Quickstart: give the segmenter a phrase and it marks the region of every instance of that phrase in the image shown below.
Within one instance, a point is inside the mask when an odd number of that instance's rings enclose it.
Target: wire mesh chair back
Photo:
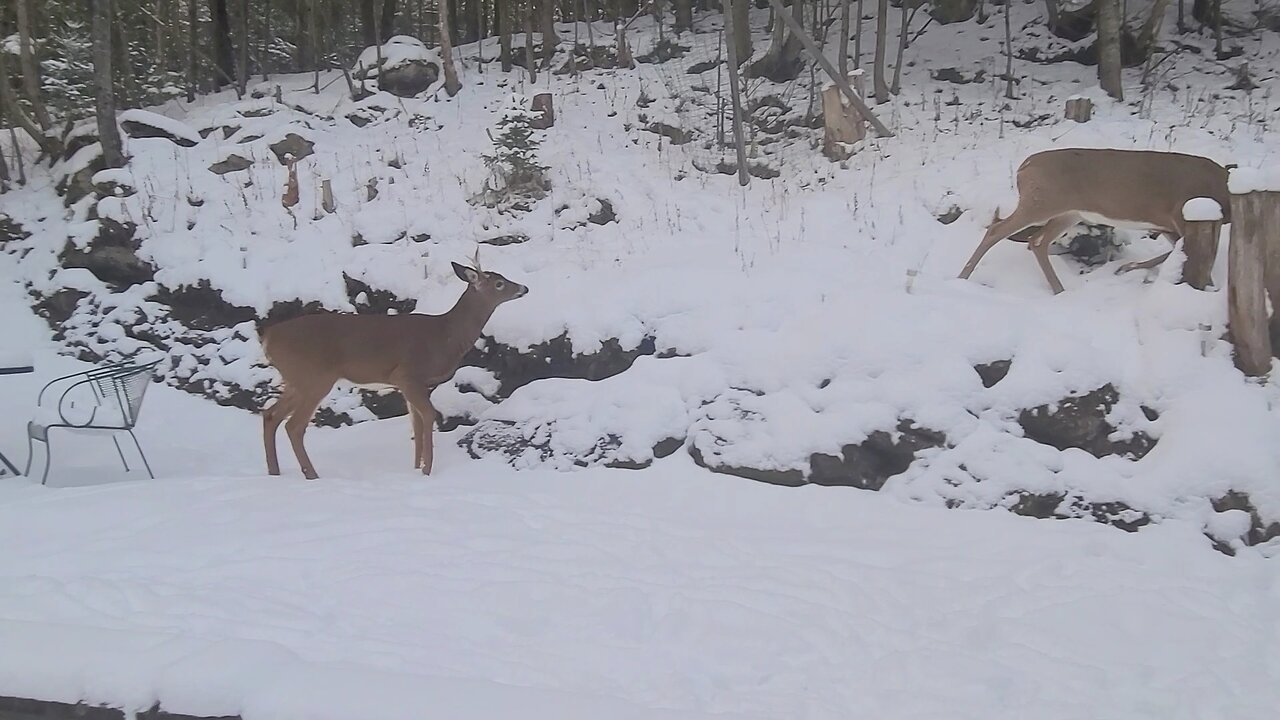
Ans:
[[[160,361],[155,361],[142,365],[124,364],[88,371],[87,376],[88,384],[92,387],[97,400],[101,405],[116,405],[120,409],[123,429],[133,428],[136,424],[147,389],[152,382],[152,370]]]

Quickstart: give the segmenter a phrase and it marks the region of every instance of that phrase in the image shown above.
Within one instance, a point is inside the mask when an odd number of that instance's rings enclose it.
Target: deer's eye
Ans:
[[[495,289],[499,291],[503,290],[505,286],[505,282],[501,281],[497,281],[494,285]]]

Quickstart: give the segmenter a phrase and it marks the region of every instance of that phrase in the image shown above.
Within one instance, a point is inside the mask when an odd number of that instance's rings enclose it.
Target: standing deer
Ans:
[[[429,475],[433,458],[432,434],[436,413],[430,401],[431,390],[452,377],[463,357],[472,348],[498,304],[526,295],[529,289],[498,274],[453,263],[454,272],[469,285],[454,306],[444,314],[365,315],[334,313],[306,315],[266,327],[260,334],[265,355],[282,377],[284,389],[277,401],[263,411],[264,444],[269,475],[280,475],[275,434],[283,421],[295,455],[307,480],[319,477],[304,447],[303,436],[316,409],[338,380],[343,379],[358,385],[394,386],[404,395],[412,417],[415,449],[414,467]]]
[[[1016,177],[1018,206],[1005,220],[996,216],[958,277],[968,278],[986,252],[998,242],[1031,227],[1042,226],[1027,242],[1055,294],[1064,290],[1049,261],[1049,246],[1078,222],[1085,221],[1117,227],[1157,230],[1176,242],[1184,236],[1183,204],[1196,197],[1209,197],[1220,203],[1225,222],[1229,222],[1228,169],[1205,157],[1159,151],[1069,148],[1044,151],[1030,155],[1019,167]],[[1147,261],[1125,264],[1117,272],[1157,266],[1169,256],[1168,252]]]

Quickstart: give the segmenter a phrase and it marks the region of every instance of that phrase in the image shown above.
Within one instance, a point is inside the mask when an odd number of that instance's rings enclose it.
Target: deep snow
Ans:
[[[1164,63],[1158,92],[1118,105],[1081,86],[1089,67],[1019,63],[1021,100],[1002,99],[994,17],[989,26],[931,28],[912,46],[904,93],[881,113],[899,137],[869,141],[845,168],[822,159],[806,134],[757,145],[755,161],[784,173],[739,190],[733,177],[701,172],[729,154],[703,143],[714,136],[715,70],[687,75],[684,67],[714,56],[715,33],[689,35],[687,57],[618,74],[541,75],[537,86],[474,64],[475,46],[458,50],[465,91],[455,98],[347,100],[339,73],[315,96],[308,75],[273,79],[261,98],[234,103],[225,95],[153,109],[190,131],[217,128],[191,149],[157,138],[127,140],[130,169],[97,177],[138,191],[96,201],[99,215],[136,223],[156,280],[113,294],[89,272],[56,267],[67,239],[81,248],[98,233],[87,202],[65,211],[47,175],[3,197],[4,209],[33,234],[0,257],[0,330],[37,357],[37,375],[4,378],[2,449],[22,464],[23,427],[40,382],[75,367],[26,308],[26,292],[76,288],[92,293],[63,329],[69,340],[110,358],[142,348],[123,328],[186,333],[151,297],[158,288],[209,281],[228,301],[261,311],[293,298],[351,310],[342,273],[440,313],[461,290],[447,263],[471,257],[477,240],[525,234],[527,243],[482,249],[483,264],[531,287],[531,295],[501,307],[486,330],[498,341],[522,348],[566,333],[582,353],[613,337],[626,349],[646,338],[691,357],[646,358],[608,381],[538,380],[495,405],[463,384],[493,394],[493,375],[470,368],[433,396],[440,406],[552,436],[551,458],[472,461],[454,444],[464,431],[437,434],[437,475],[414,474],[406,418],[308,433],[321,482],[302,483],[284,446],[286,478],[264,479],[257,417],[164,387],[152,388],[139,433],[160,479],[122,478],[109,440],[68,438],[59,445],[52,489],[0,478],[0,693],[250,717],[577,717],[1184,718],[1265,716],[1280,704],[1280,583],[1270,546],[1241,548],[1245,514],[1209,506],[1230,490],[1247,492],[1266,519],[1280,519],[1280,384],[1245,380],[1232,366],[1225,331],[1225,294],[1175,285],[1181,253],[1147,276],[1111,272],[1165,248],[1137,238],[1116,261],[1086,272],[1055,258],[1068,292],[1052,297],[1029,253],[1011,241],[992,250],[969,283],[954,278],[997,207],[1011,208],[1013,171],[1029,152],[1062,145],[1168,148],[1258,168],[1272,162],[1274,36],[1248,38],[1258,93],[1222,91],[1232,70],[1188,54]],[[649,461],[654,442],[676,435],[722,464],[789,469],[902,419],[947,432],[951,446],[930,451],[877,494],[830,488],[781,489],[708,474],[679,452],[643,471],[567,470],[606,433],[623,439],[611,459]],[[552,91],[558,120],[542,147],[552,193],[525,215],[505,215],[466,202],[484,187],[487,131],[512,92]],[[1160,438],[1141,462],[1058,450],[1022,437],[1017,412],[1110,382],[1122,393],[1112,421]],[[208,345],[174,347],[168,378],[250,386],[270,381],[251,323],[204,332]],[[1050,522],[942,507],[991,508],[1022,492],[1066,495],[1065,503],[1121,501],[1158,521],[1134,535],[1080,521]],[[285,169],[267,147],[291,132],[317,143],[300,164],[301,203],[282,208]],[[1058,123],[1064,99],[1083,94],[1097,102],[1093,122]],[[1013,358],[1005,380],[984,389],[974,364]],[[643,128],[657,120],[694,131],[696,141],[681,146]],[[948,65],[989,80],[961,85],[930,81],[927,73]],[[215,176],[204,168],[235,153],[254,161],[248,170]],[[750,85],[747,93],[779,92],[803,111],[805,87]],[[331,179],[339,211],[320,211],[320,178]],[[618,223],[587,223],[603,198],[616,208]],[[638,55],[654,42],[644,19],[629,36]],[[1212,551],[1205,531],[1241,550],[1234,559]],[[89,166],[93,145],[57,168],[58,173]],[[355,413],[354,395],[337,393],[331,406]],[[935,218],[955,204],[965,212],[948,226]],[[1225,279],[1225,242],[1213,275]]]

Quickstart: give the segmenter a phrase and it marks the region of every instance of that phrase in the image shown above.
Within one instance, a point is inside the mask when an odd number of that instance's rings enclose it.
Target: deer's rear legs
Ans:
[[[262,411],[264,447],[268,474],[275,476],[280,475],[276,438],[279,425],[291,414],[293,397],[287,388],[276,401]]]

